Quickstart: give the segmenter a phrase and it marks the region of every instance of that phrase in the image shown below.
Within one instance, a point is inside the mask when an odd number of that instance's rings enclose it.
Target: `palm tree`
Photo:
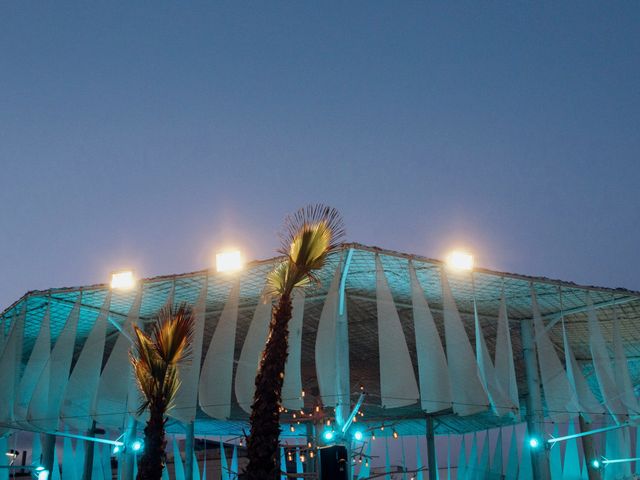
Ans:
[[[174,310],[169,305],[161,309],[149,335],[134,326],[135,336],[130,358],[137,384],[142,396],[142,402],[138,411],[139,416],[148,408],[149,416],[144,432],[144,452],[140,460],[137,480],[160,480],[165,463],[165,450],[166,446],[165,433],[166,414],[173,406],[173,401],[180,387],[179,365],[190,358],[194,319],[190,306],[184,303]]]
[[[249,461],[246,472],[248,480],[277,480],[280,474],[279,447],[281,394],[284,376],[284,369],[288,353],[288,324],[292,315],[292,294],[295,289],[305,287],[317,280],[313,272],[323,267],[328,253],[337,248],[344,235],[344,229],[341,217],[337,210],[323,205],[311,205],[297,211],[286,219],[280,252],[287,257],[268,276],[267,281],[277,301],[273,308],[268,337],[262,356],[255,382],[255,392],[250,419],[251,429],[247,444]]]

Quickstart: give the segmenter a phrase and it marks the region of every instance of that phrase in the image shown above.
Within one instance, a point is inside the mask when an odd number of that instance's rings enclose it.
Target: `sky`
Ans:
[[[593,285],[640,289],[640,192],[640,3],[636,2],[180,2],[21,2],[0,3],[0,310],[30,290],[106,282],[112,270],[132,266],[141,277],[211,268],[216,250],[237,245],[249,260],[274,256],[284,216],[309,203],[324,202],[340,209],[347,227],[347,240],[442,259],[450,249],[464,247],[475,254],[479,266],[503,271],[546,276]]]

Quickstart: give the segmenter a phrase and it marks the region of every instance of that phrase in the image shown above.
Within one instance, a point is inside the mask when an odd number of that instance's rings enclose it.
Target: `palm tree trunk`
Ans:
[[[288,324],[291,318],[292,312],[291,295],[283,294],[273,311],[269,329],[270,334],[265,347],[255,382],[255,391],[250,420],[251,426],[250,436],[247,443],[249,462],[246,473],[248,480],[278,480],[280,473],[279,446],[280,425],[279,421],[280,415],[281,397],[284,375],[284,369],[288,353]]]
[[[145,436],[144,441],[144,452],[140,460],[137,480],[160,480],[165,463],[165,449],[166,445],[164,425],[165,426],[164,412],[155,408],[150,408],[150,416],[144,431]]]

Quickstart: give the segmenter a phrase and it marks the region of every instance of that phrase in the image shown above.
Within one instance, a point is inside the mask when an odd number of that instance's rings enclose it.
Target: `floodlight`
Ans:
[[[216,254],[216,268],[218,272],[232,272],[240,270],[242,267],[242,259],[240,251],[227,251]]]
[[[334,434],[333,430],[327,430],[323,433],[323,437],[326,441],[330,441],[333,440],[334,436]]]
[[[595,469],[599,469],[601,465],[599,460],[597,459],[593,459],[591,463],[591,466]]]
[[[116,289],[124,290],[128,290],[132,289],[135,285],[135,280],[133,272],[129,270],[121,270],[123,271],[113,272],[111,279],[111,288]]]
[[[540,444],[539,440],[535,437],[531,437],[528,442],[530,447],[533,449],[537,449],[540,445]]]
[[[455,270],[464,270],[469,271],[473,269],[474,263],[474,257],[470,253],[462,251],[452,251],[447,257],[447,266]]]
[[[361,441],[363,438],[363,434],[362,432],[358,430],[359,431],[355,431],[354,435],[354,439],[357,441]]]

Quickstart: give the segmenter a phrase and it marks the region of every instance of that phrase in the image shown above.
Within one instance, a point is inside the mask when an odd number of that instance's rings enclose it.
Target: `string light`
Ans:
[[[295,432],[295,428],[292,424],[290,427],[290,430],[291,432]]]
[[[300,456],[300,460],[303,464],[304,463],[306,459],[304,454],[301,454]]]
[[[305,397],[305,392],[303,389],[301,392],[301,397],[305,398],[303,397]]]
[[[399,436],[396,430],[394,429],[392,434],[394,439],[398,439]]]
[[[329,420],[326,421],[326,425],[328,428],[331,424],[331,421]]]
[[[310,442],[308,442],[307,445],[308,448],[311,448],[312,447],[312,443]]]
[[[314,453],[315,452],[311,451],[309,453],[310,458],[314,458]]]
[[[375,429],[372,433],[372,437],[371,438],[372,440],[376,440],[375,431]]]
[[[318,404],[315,408],[315,412],[318,413],[320,412],[320,407]]]

